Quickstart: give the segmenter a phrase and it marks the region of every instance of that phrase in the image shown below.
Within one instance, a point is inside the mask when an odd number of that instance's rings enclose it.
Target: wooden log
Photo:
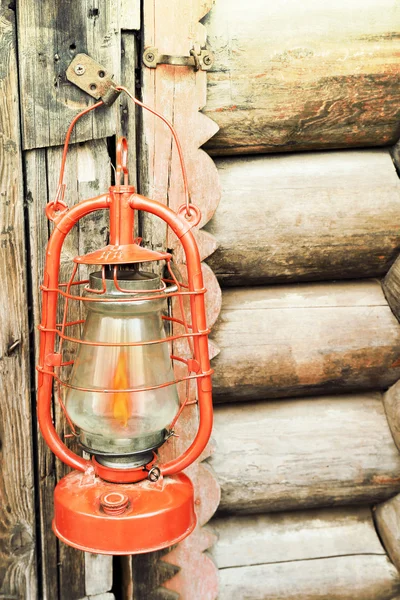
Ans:
[[[307,280],[356,278],[385,275],[400,250],[397,219],[400,196],[400,183],[388,149],[371,150],[242,157],[216,160],[221,182],[222,197],[216,212],[205,228],[218,239],[218,248],[207,260],[223,285],[236,286]]]
[[[253,0],[250,11],[247,3],[219,0],[205,21],[208,32],[208,43],[215,56],[215,64],[209,74],[206,114],[218,123],[220,131],[205,147],[215,154],[238,154],[326,148],[380,146],[396,142],[399,136],[400,98],[399,39],[395,33],[400,27],[400,8],[396,0],[383,0],[366,4],[361,0],[339,0],[333,4],[322,4],[317,0],[306,0],[300,3],[294,0],[276,4],[259,0]]]
[[[375,513],[375,522],[382,542],[390,559],[399,571],[400,569],[400,496],[398,495],[384,503],[377,505]]]
[[[330,509],[280,514],[217,518],[211,524],[219,539],[210,552],[220,570],[220,598],[278,600],[282,599],[311,600],[323,598],[335,599],[368,600],[392,599],[394,594],[400,591],[400,579],[395,567],[390,563],[376,533],[370,508],[356,508]]]
[[[66,131],[69,124],[77,113],[93,102],[92,98],[67,81],[65,73],[74,56],[79,53],[86,53],[95,59],[113,74],[116,81],[119,81],[120,56],[120,31],[118,26],[119,0],[112,0],[104,5],[89,8],[82,4],[76,5],[59,1],[45,0],[39,4],[33,0],[25,0],[18,5],[18,45],[21,88],[21,97],[24,149],[61,145],[64,141]],[[114,106],[112,109],[99,109],[80,120],[75,129],[72,139],[77,142],[114,135],[116,128],[116,111]]]
[[[383,395],[383,400],[387,418],[392,435],[395,443],[400,453],[400,381],[398,381]]]
[[[352,557],[323,558],[310,561],[264,565],[257,565],[248,567],[225,569],[220,572],[220,588],[218,600],[288,600],[319,600],[324,597],[333,600],[394,600],[394,594],[399,593],[400,587],[397,570],[385,556],[360,555]]]
[[[1,166],[0,195],[0,246],[1,250],[0,271],[0,320],[1,324],[0,345],[0,454],[1,461],[0,480],[1,509],[0,514],[0,597],[5,599],[26,598],[37,600],[39,596],[37,573],[38,558],[35,546],[36,532],[31,410],[31,376],[29,356],[28,294],[25,265],[26,257],[24,222],[22,166],[17,66],[15,13],[10,8],[9,2],[0,1],[0,54],[1,58],[0,83],[1,108],[0,113],[0,162]]]
[[[218,406],[215,411],[214,437],[218,448],[209,460],[222,489],[220,511],[226,513],[248,513],[279,511],[326,506],[376,502],[387,499],[400,491],[400,455],[393,441],[379,393],[340,396],[330,396],[284,401]]]
[[[393,264],[382,282],[382,286],[385,296],[392,311],[396,318],[400,323],[400,257],[398,257]]]
[[[221,350],[213,362],[215,373],[213,378],[214,398],[217,402],[286,397],[298,395],[386,388],[400,378],[400,328],[383,295],[379,281],[365,280],[356,282],[228,289],[224,290],[222,313],[212,332],[213,339]]]
[[[210,526],[219,539],[210,552],[219,569],[248,566],[263,563],[267,564],[307,560],[364,554],[385,555],[385,551],[380,542],[374,526],[371,510],[366,507],[344,507],[346,508],[325,509],[263,515],[228,516],[213,519]]]

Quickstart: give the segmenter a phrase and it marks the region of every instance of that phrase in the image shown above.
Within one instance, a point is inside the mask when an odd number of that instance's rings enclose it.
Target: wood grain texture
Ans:
[[[390,429],[395,443],[400,453],[400,381],[398,381],[390,387],[388,391],[384,394],[383,399],[386,414]]]
[[[213,216],[220,194],[217,170],[209,156],[199,148],[216,132],[217,126],[209,119],[198,112],[206,103],[206,73],[202,71],[194,72],[193,68],[159,65],[154,69],[143,68],[143,80],[142,93],[143,101],[166,117],[175,127],[181,143],[186,166],[191,200],[201,209],[202,217],[196,232],[201,258],[208,256],[217,247],[213,236],[198,230]],[[133,558],[133,599],[138,600],[175,600],[179,598],[214,600],[217,595],[217,569],[205,552],[215,539],[203,527],[216,509],[219,499],[219,489],[215,478],[200,458],[190,469],[190,476],[194,482],[198,525],[194,533],[161,559],[160,553]],[[160,53],[188,56],[193,46],[197,49],[205,43],[206,33],[204,26],[199,22],[211,8],[214,0],[174,0],[168,3],[157,0],[145,0],[143,4],[144,48],[155,45]],[[142,114],[142,127],[139,152],[140,159],[139,186],[140,192],[177,210],[184,202],[182,177],[176,148],[166,125],[145,111]],[[178,269],[184,273],[184,258],[174,235],[167,232],[166,224],[144,213],[141,217],[140,232],[145,246],[160,250],[172,249]],[[185,408],[177,424],[176,430],[180,437],[172,440],[160,450],[160,460],[165,461],[182,453],[194,437],[197,428],[198,416],[197,406],[192,404]],[[202,269],[210,292],[207,296],[207,315],[211,322],[215,322],[220,306],[220,292],[217,280],[209,267],[203,264]],[[208,457],[211,451],[210,445],[202,458]],[[195,400],[192,388],[189,395],[190,400]],[[197,577],[200,570],[203,577]]]
[[[49,225],[44,209],[48,200],[47,193],[47,168],[46,149],[29,150],[24,153],[24,166],[26,217],[26,230],[29,234],[28,267],[28,275],[30,283],[32,303],[32,320],[35,325],[40,324],[41,302],[41,295],[40,286],[43,281],[46,247],[49,231]],[[40,521],[41,549],[41,558],[40,562],[42,586],[41,593],[44,600],[52,600],[58,597],[58,546],[57,539],[52,530],[53,506],[53,496],[56,479],[55,457],[48,447],[36,424],[36,452],[35,460],[37,472],[37,492],[39,496],[38,517]],[[32,351],[32,360],[37,364],[39,360],[39,332],[35,329],[34,336],[34,347]],[[33,408],[32,417],[36,423],[36,407]],[[35,378],[35,392],[37,392],[37,372]]]
[[[266,565],[259,565],[220,570],[220,583],[219,600],[288,600],[367,600],[392,600],[400,589],[399,573],[386,556],[362,556],[342,557]]]
[[[119,0],[101,3],[91,1],[83,3],[66,3],[61,0],[54,1],[48,0],[38,3],[33,0],[18,0],[18,46],[21,87],[21,96],[23,135],[23,144],[25,149],[59,145],[63,143],[68,125],[76,114],[95,101],[92,98],[66,80],[65,73],[68,66],[77,53],[87,53],[110,71],[114,75],[115,81],[119,81],[120,52],[119,9]],[[99,109],[82,119],[76,126],[72,140],[82,141],[109,136],[116,132],[116,108]]]
[[[216,160],[223,194],[217,210],[205,229],[218,240],[218,248],[207,260],[222,285],[234,286],[266,284],[289,281],[343,279],[385,275],[400,250],[399,229],[397,218],[400,199],[400,183],[388,150],[376,149],[372,150],[237,157]]]
[[[209,75],[206,113],[220,126],[220,131],[205,147],[215,154],[241,154],[328,148],[378,146],[395,143],[399,137],[400,64],[399,59],[400,39],[397,33],[400,23],[400,8],[396,0],[382,0],[378,3],[373,0],[339,0],[333,4],[322,3],[317,0],[306,0],[300,3],[294,0],[276,4],[259,0],[253,0],[250,11],[247,3],[219,0],[205,20],[209,45],[215,56],[215,63]]]
[[[113,583],[113,556],[95,554],[84,552],[85,568],[85,591],[88,596],[94,596],[111,590]]]
[[[106,140],[95,140],[82,144],[73,145],[69,152],[66,164],[65,180],[66,186],[65,202],[70,206],[83,199],[96,196],[107,191],[110,184],[111,174],[110,158],[107,151]],[[105,245],[108,233],[107,218],[104,212],[97,211],[91,215],[85,217],[67,237],[62,250],[61,259],[60,280],[65,281],[70,277],[72,269],[72,257],[83,254]],[[59,588],[60,600],[78,600],[84,597],[86,593],[85,553],[59,542]],[[47,149],[47,170],[49,197],[53,198],[56,190],[62,151],[61,147]],[[59,405],[55,401],[55,416],[57,428],[62,437],[70,431]],[[70,470],[56,459],[56,468],[57,480]],[[72,302],[70,316],[78,319],[82,316],[78,307]],[[68,440],[67,445],[80,455],[81,451],[76,443]],[[89,273],[86,265],[79,272],[80,279],[85,279]],[[72,359],[77,346],[71,345],[63,347],[70,353]],[[109,571],[113,567],[110,562]]]
[[[400,300],[399,302],[400,294],[400,258],[398,257],[393,264],[385,277],[382,282],[383,291],[390,307],[393,313],[400,323]]]
[[[390,559],[400,572],[400,496],[398,495],[393,498],[377,506],[375,513],[375,522],[382,542]]]
[[[400,455],[392,439],[379,392],[359,395],[329,396],[283,401],[235,404],[216,407],[213,437],[218,447],[209,460],[223,491],[219,511],[232,514],[255,513],[362,503],[372,503],[386,499],[400,491]]]
[[[140,18],[141,4],[140,0],[120,0],[120,15],[119,15],[121,30],[140,30]]]
[[[251,515],[214,518],[210,525],[219,539],[210,551],[219,569],[286,562],[311,560],[315,559],[348,556],[350,561],[353,555],[385,555],[385,551],[380,542],[375,529],[370,508],[364,507],[301,511],[264,515]]]
[[[226,289],[223,293],[223,308],[219,319],[212,331],[212,337],[221,350],[213,362],[215,373],[213,377],[214,399],[219,402],[286,397],[290,396],[367,389],[385,389],[400,377],[400,328],[385,299],[378,281],[365,280],[355,282],[319,284],[301,284],[297,285]]]
[[[20,139],[15,17],[14,12],[8,8],[8,1],[0,3],[0,53],[1,57],[0,80],[0,175],[0,246],[1,250],[0,271],[0,319],[1,323],[0,348],[0,458],[1,465],[0,484],[1,511],[0,516],[0,597],[5,599],[18,598],[38,599],[39,593],[37,582],[33,454],[32,450],[31,393],[29,354],[28,301],[26,284],[22,168]]]

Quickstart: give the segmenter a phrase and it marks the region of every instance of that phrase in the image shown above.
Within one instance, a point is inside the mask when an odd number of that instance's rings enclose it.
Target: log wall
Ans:
[[[337,0],[334,4],[322,3],[318,0],[288,0],[282,3],[271,3],[264,0],[252,0],[251,11],[246,3],[228,0],[219,0],[205,21],[210,46],[215,55],[215,63],[208,77],[208,98],[206,112],[220,127],[220,131],[206,146],[212,153],[226,155],[314,149],[378,146],[395,143],[399,137],[400,98],[399,41],[400,8],[396,0],[365,1],[361,0]]]

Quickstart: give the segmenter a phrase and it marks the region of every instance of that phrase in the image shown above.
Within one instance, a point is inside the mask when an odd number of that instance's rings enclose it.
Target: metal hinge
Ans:
[[[117,85],[113,80],[112,76],[105,67],[98,63],[92,58],[86,54],[81,53],[76,55],[70,64],[66,72],[66,76],[69,81],[97,100],[102,100],[106,105],[110,106],[118,97],[121,92],[116,89]]]
[[[190,56],[175,56],[164,54],[159,54],[158,49],[153,47],[148,47],[143,54],[143,63],[150,68],[156,68],[158,64],[164,64],[178,66],[191,66],[196,71],[200,70],[207,71],[213,66],[214,58],[210,50],[205,47],[201,48],[199,53],[193,48],[190,52]]]

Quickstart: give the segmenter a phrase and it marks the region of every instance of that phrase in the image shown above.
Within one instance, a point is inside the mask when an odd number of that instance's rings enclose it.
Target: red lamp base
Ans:
[[[181,541],[191,533],[196,525],[193,486],[189,478],[183,474],[166,477],[155,483],[147,481],[131,484],[118,484],[105,482],[92,474],[73,471],[62,479],[56,487],[54,496],[55,508],[53,524],[53,531],[64,543],[87,552],[115,555],[139,554],[159,550]]]

